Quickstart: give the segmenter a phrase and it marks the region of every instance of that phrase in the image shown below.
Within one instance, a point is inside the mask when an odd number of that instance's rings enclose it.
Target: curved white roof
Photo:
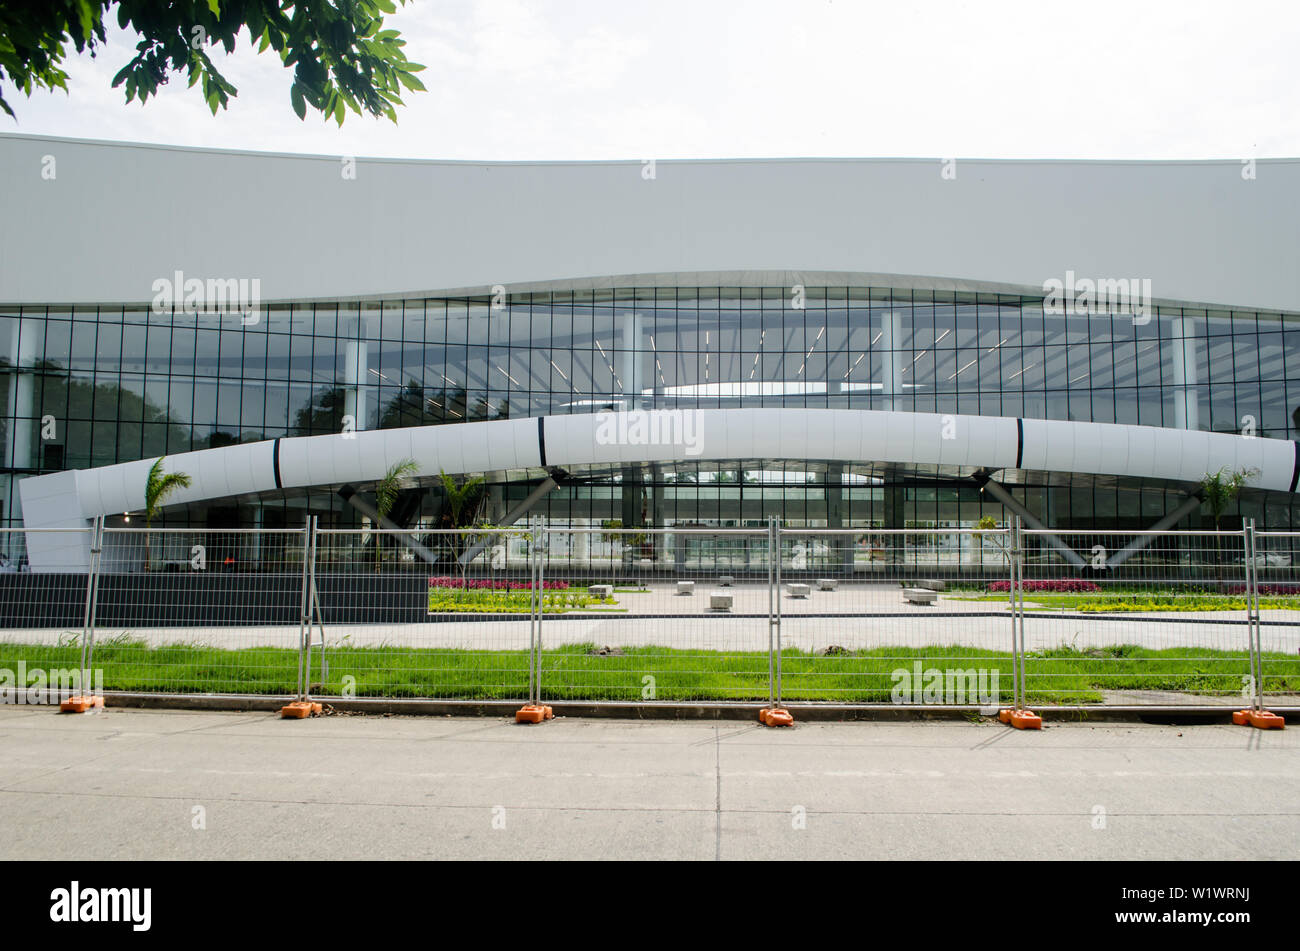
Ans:
[[[783,283],[800,274],[838,272],[832,283],[899,283],[967,289],[1014,289],[1041,293],[1043,282],[1072,270],[1082,278],[1149,278],[1156,301],[1300,312],[1300,160],[1259,160],[1250,179],[1239,162],[1094,162],[957,160],[955,178],[944,178],[941,160],[818,159],[662,161],[651,170],[642,161],[577,163],[482,163],[356,159],[354,178],[345,177],[341,158],[217,151],[0,134],[0,203],[11,226],[0,230],[0,304],[147,303],[155,280],[181,271],[190,278],[260,278],[263,300],[396,296],[552,283],[610,286],[613,275],[657,275],[641,282]]]
[[[1144,426],[907,412],[805,408],[737,408],[680,411],[692,415],[693,431],[646,428],[660,440],[610,439],[618,414],[586,414],[473,422],[278,439],[166,456],[165,471],[189,473],[193,484],[168,498],[173,505],[293,488],[374,482],[399,460],[414,459],[418,477],[516,469],[684,460],[769,459],[904,463],[1108,474],[1189,483],[1223,467],[1255,470],[1247,485],[1263,489],[1293,492],[1300,468],[1300,450],[1290,441]],[[143,509],[146,478],[156,458],[29,478],[20,482],[25,526],[30,529],[84,527],[90,517]],[[58,564],[83,542],[75,537],[36,534],[27,539],[32,565]]]

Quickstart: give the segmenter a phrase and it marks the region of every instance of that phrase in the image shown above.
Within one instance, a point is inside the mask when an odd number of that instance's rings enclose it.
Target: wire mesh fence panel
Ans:
[[[95,691],[99,682],[83,653],[92,533],[89,529],[60,530],[0,529],[0,703],[56,703],[75,693]],[[30,555],[34,555],[38,568],[33,570]]]
[[[781,609],[780,697],[785,700],[993,707],[1010,696],[1012,683],[1012,612],[1006,600],[991,603],[980,599],[986,584],[1009,580],[1008,530],[825,529],[783,528],[779,598]]]
[[[544,601],[542,622],[541,689],[543,701],[765,701],[769,700],[768,596],[769,534],[768,529],[679,529],[563,528],[546,531],[545,575],[556,587]]]
[[[104,529],[95,612],[94,663],[103,673],[106,691],[153,693],[291,695],[297,690],[304,538],[303,530],[119,528]]]
[[[323,529],[318,532],[314,575],[324,635],[314,634],[312,691],[315,697],[406,698],[454,700],[527,700],[530,632],[529,536],[527,530],[514,528],[486,533],[480,530],[379,530]]]
[[[1255,573],[1260,605],[1259,637],[1261,696],[1265,705],[1291,706],[1300,705],[1300,532],[1256,531],[1255,536]]]
[[[1253,532],[1244,531],[1099,533],[1035,530],[1016,536],[1006,529],[544,528],[535,543],[529,529],[395,530],[313,529],[247,530],[142,529],[0,530],[0,680],[5,685],[78,687],[83,665],[107,692],[292,695],[305,687],[314,697],[524,701],[530,696],[534,560],[541,564],[540,697],[543,701],[822,702],[997,707],[1011,700],[1013,617],[1010,595],[1012,558],[1024,567],[1025,698],[1030,705],[1115,705],[1158,708],[1249,705],[1260,688],[1263,703],[1286,707],[1300,699],[1300,532]],[[1252,664],[1247,584],[1258,592],[1259,665]],[[303,643],[310,643],[307,669],[300,674]],[[87,629],[95,631],[87,666]]]
[[[1198,706],[1239,704],[1253,692],[1246,590],[1245,538],[1243,532],[1174,532],[1100,533],[1029,530],[1024,531],[1025,685],[1029,704],[1101,704],[1135,706]],[[1280,611],[1275,620],[1290,612],[1280,599],[1268,602],[1265,616]],[[1005,598],[1004,592],[988,587],[986,597]]]

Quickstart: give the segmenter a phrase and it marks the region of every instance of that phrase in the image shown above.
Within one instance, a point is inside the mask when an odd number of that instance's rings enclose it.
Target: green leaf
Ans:
[[[0,2],[0,79],[29,95],[37,88],[67,88],[67,76],[58,66],[68,45],[95,53],[106,41],[107,10],[117,7],[113,21],[134,38],[135,51],[111,81],[114,88],[127,84],[127,101],[146,101],[171,79],[183,74],[191,88],[198,85],[196,74],[209,76],[201,91],[210,108],[225,108],[236,91],[200,50],[193,50],[189,42],[196,25],[206,28],[211,48],[219,44],[228,53],[234,51],[240,30],[247,29],[250,44],[262,52],[272,48],[285,66],[296,69],[290,101],[301,120],[308,106],[338,120],[353,110],[362,115],[395,117],[399,91],[428,91],[412,75],[425,67],[407,60],[400,31],[385,27],[385,16],[399,10],[394,0],[349,0],[340,3],[317,0],[273,0],[160,2],[156,0],[49,0],[43,4],[7,4]],[[324,100],[325,92],[338,90],[346,108],[340,113],[337,99]],[[0,100],[0,111],[12,115],[11,102]]]
[[[94,24],[97,18],[97,11],[88,0],[77,0],[77,14],[81,26],[83,39],[88,40],[92,37]]]
[[[404,72],[398,72],[398,78],[402,85],[413,91],[426,91],[426,88],[421,81],[417,78]]]

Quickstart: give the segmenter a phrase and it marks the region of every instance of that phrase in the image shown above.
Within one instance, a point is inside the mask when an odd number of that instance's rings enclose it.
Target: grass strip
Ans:
[[[600,651],[595,644],[576,643],[543,650],[542,677],[546,698],[557,700],[765,701],[769,697],[767,651],[707,651],[646,646]],[[1250,665],[1246,652],[1187,647],[1158,649],[1120,645],[1091,649],[1059,648],[1026,655],[1027,694],[1030,702],[1099,703],[1104,691],[1167,691],[1196,695],[1239,696]],[[528,652],[521,650],[476,650],[391,646],[387,647],[331,647],[327,653],[328,671],[322,677],[318,655],[313,655],[313,692],[322,695],[392,698],[516,699],[527,695]],[[296,688],[298,655],[295,649],[266,647],[228,649],[190,644],[151,646],[142,641],[121,638],[96,644],[94,666],[103,670],[105,690],[166,693],[291,694]],[[790,701],[890,702],[899,670],[933,669],[995,672],[1003,698],[1012,690],[1011,659],[1009,653],[953,645],[915,648],[885,647],[822,654],[787,648],[781,655],[783,698]],[[81,648],[72,640],[58,646],[0,642],[0,669],[16,671],[23,661],[28,671],[76,668]],[[1300,657],[1268,652],[1263,656],[1265,683],[1272,694],[1300,694]],[[922,698],[920,683],[917,698],[925,702],[953,702],[952,697]]]

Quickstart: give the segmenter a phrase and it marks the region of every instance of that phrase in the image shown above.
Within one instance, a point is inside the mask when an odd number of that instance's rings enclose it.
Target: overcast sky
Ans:
[[[130,57],[134,41],[118,31],[96,59],[74,56],[67,65],[71,95],[39,92],[30,99],[4,85],[19,121],[0,116],[0,131],[251,150],[471,160],[833,156],[1179,159],[1300,156],[1300,5],[1294,0],[1086,0],[1076,3],[1024,0],[906,3],[869,0],[415,0],[388,21],[407,38],[407,56],[429,67],[421,76],[430,92],[410,95],[397,123],[349,115],[342,129],[311,114],[299,122],[289,104],[290,75],[272,51],[260,56],[244,44],[233,56],[215,53],[217,65],[240,91],[228,110],[212,117],[198,92],[177,78],[156,101],[126,105],[110,79]]]

